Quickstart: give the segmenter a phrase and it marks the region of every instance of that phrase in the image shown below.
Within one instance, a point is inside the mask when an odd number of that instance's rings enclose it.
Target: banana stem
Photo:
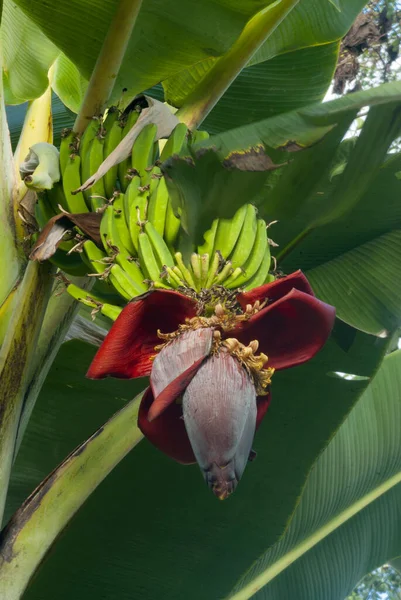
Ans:
[[[15,306],[0,353],[0,522],[2,517],[8,486],[15,444],[15,440],[19,417],[21,412],[32,360],[35,355],[37,342],[44,314],[50,295],[53,282],[52,269],[45,263],[29,262],[23,280],[19,288]]]
[[[74,131],[80,135],[84,132],[91,118],[100,114],[111,94],[135,24],[142,4],[142,0],[120,0],[117,10],[108,31],[88,85],[84,100],[74,125]]]
[[[25,387],[26,391],[24,395],[15,448],[14,457],[17,453],[41,388],[60,347],[72,323],[80,308],[80,304],[65,291],[60,297],[54,288],[44,316],[39,336],[35,349],[35,355],[31,363],[27,383]],[[85,277],[83,278],[71,278],[73,282],[86,290],[90,290],[94,283],[93,279]]]
[[[257,13],[247,24],[239,37],[227,53],[217,60],[210,70],[189,95],[184,104],[175,115],[192,130],[197,128],[210,112],[227,89],[256,52],[300,0],[278,0]]]

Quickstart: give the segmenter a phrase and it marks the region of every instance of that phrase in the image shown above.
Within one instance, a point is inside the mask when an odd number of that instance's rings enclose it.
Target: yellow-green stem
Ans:
[[[30,369],[20,417],[14,455],[18,452],[21,442],[41,388],[51,366],[74,318],[80,309],[80,303],[76,301],[65,291],[61,295],[57,289],[53,289],[52,295],[47,307],[38,339],[35,349],[35,355],[30,365]],[[93,278],[70,278],[87,291],[95,284]]]
[[[15,514],[0,536],[0,599],[5,600],[19,600],[40,563],[54,541],[93,491],[110,472],[144,436],[137,426],[138,412],[141,396],[130,402],[87,440],[67,457],[38,487]]]
[[[91,118],[100,114],[111,94],[135,24],[142,4],[142,0],[120,0],[114,17],[111,23],[95,66],[81,108],[74,125],[74,131],[80,134],[85,130]]]
[[[196,129],[209,113],[230,85],[256,52],[300,0],[278,0],[257,13],[247,24],[239,37],[227,53],[217,60],[211,69],[190,94],[183,105],[175,115],[192,130]]]
[[[42,264],[35,262],[30,262],[18,290],[14,311],[9,322],[7,332],[0,353],[0,521],[3,513],[14,452],[16,434],[27,383],[45,310],[50,296],[53,280],[52,270],[48,263]]]

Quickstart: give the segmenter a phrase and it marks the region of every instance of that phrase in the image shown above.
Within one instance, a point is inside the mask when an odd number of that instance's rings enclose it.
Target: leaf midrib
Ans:
[[[250,598],[298,559],[346,522],[384,494],[401,482],[401,470],[394,475],[375,488],[341,512],[323,526],[318,529],[271,565],[256,577],[241,590],[233,595],[228,596],[225,600],[247,600]]]

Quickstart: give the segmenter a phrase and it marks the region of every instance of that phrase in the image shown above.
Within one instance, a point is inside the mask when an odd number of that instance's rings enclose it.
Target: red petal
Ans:
[[[256,425],[256,429],[258,429],[267,411],[271,401],[271,394],[269,391],[269,394],[262,396],[258,396],[257,399],[257,410]]]
[[[151,357],[155,355],[154,347],[162,342],[157,335],[158,328],[164,333],[170,333],[176,330],[179,324],[184,323],[186,318],[190,318],[196,315],[196,304],[193,300],[174,291],[162,290],[155,290],[129,303],[123,310],[113,325],[97,353],[87,373],[88,378],[99,379],[108,376],[123,378],[132,378],[150,375],[152,366]]]
[[[307,294],[314,296],[313,290],[304,274],[299,270],[292,274],[248,291],[237,295],[237,299],[243,310],[245,310],[248,303],[252,305],[258,300],[262,302],[267,299],[271,302],[276,301],[290,292],[294,288]]]
[[[196,330],[191,330],[182,334],[162,349],[154,360],[150,380],[151,387],[155,399],[149,411],[148,419],[151,421],[161,414],[185,389],[206,357],[210,354],[213,337],[213,328],[203,328]]]
[[[153,394],[149,387],[142,398],[138,416],[138,426],[149,441],[156,447],[170,457],[182,464],[191,464],[196,462],[191,445],[189,441],[182,415],[182,405],[175,403],[171,404],[156,420],[149,422],[148,417],[149,410],[153,401]]]
[[[246,345],[253,340],[259,340],[259,350],[268,356],[268,366],[277,369],[283,369],[301,364],[309,360],[322,348],[329,336],[335,320],[335,308],[306,293],[294,289],[290,293],[263,309],[249,320],[230,333],[232,337],[236,337]]]

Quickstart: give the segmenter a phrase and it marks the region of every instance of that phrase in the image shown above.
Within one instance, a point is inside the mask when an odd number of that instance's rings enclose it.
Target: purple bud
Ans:
[[[208,485],[219,499],[225,499],[235,490],[244,470],[250,453],[255,431],[257,410],[255,389],[252,379],[238,360],[222,349],[204,362],[187,387],[183,397],[183,413],[186,430],[196,458]]]

